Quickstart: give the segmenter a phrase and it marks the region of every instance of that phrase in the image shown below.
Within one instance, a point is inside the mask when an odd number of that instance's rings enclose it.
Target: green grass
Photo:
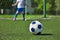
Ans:
[[[42,20],[44,19],[38,20],[43,24],[44,28],[44,29],[41,35],[33,35],[33,34],[29,32],[29,24],[34,20],[29,20],[25,21],[19,20],[15,21],[11,20],[6,20],[0,19],[0,40],[60,40],[60,15],[57,16],[53,15],[55,16],[51,15],[47,15],[48,18],[53,18],[51,19],[50,19]],[[26,15],[26,18],[32,18],[30,19],[37,18],[43,18],[43,15]],[[0,18],[13,18],[14,15],[0,15]],[[20,15],[16,18],[22,18],[22,16]],[[54,17],[56,19],[53,19]],[[58,21],[58,19],[59,19],[59,20]]]
[[[26,15],[26,18],[43,18],[45,16],[43,15]],[[0,15],[0,18],[13,18],[15,16],[13,15]],[[60,18],[60,15],[46,15],[48,19],[49,18]],[[16,17],[18,18],[22,18],[22,15],[20,14]]]
[[[43,16],[41,15],[26,15],[26,18],[41,18]],[[0,15],[0,18],[13,18],[15,16],[13,15]],[[22,15],[18,15],[17,18],[22,18]]]
[[[44,29],[41,35],[33,35],[33,34],[29,32],[29,24],[30,24],[32,20],[28,21],[16,20],[18,21],[6,20],[0,20],[0,40],[60,40],[60,20],[54,20],[50,19],[52,20],[38,20],[44,25]]]

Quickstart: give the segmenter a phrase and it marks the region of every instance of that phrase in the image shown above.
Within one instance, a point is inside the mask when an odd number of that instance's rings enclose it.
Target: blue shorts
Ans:
[[[20,12],[24,12],[25,8],[17,8],[17,11]]]

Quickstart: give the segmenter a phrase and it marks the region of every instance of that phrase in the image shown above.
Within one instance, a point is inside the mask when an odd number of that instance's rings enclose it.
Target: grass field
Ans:
[[[41,19],[43,20],[37,20],[39,21],[44,25],[44,29],[41,35],[33,35],[33,34],[29,32],[29,24],[32,23],[30,22],[34,20],[29,20],[25,21],[19,20],[15,21],[9,20],[0,20],[0,40],[60,40],[60,20],[55,19],[57,20],[53,19],[49,20],[50,19],[45,20]],[[1,18],[2,18],[2,14],[0,17]],[[11,19],[13,16],[11,17],[10,15]],[[7,17],[6,15],[5,17]],[[3,15],[3,17],[4,17],[4,16]]]
[[[26,15],[26,18],[43,18],[45,16],[43,15]],[[13,18],[15,16],[13,15],[0,15],[0,18]],[[48,19],[49,18],[60,18],[60,15],[46,15]],[[17,18],[22,18],[22,15],[18,15]]]

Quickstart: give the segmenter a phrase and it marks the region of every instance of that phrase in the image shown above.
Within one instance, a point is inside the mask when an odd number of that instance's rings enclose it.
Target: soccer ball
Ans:
[[[41,24],[39,21],[33,21],[30,23],[29,30],[30,32],[34,34],[37,34],[42,32],[43,28],[42,22]]]

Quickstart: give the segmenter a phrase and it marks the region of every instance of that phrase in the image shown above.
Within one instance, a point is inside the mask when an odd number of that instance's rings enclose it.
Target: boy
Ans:
[[[25,1],[26,0],[16,0],[16,3],[11,5],[13,6],[17,6],[17,10],[13,19],[14,20],[16,20],[16,16],[17,17],[19,12],[22,13],[23,19],[24,21],[25,19],[25,12],[24,14],[25,9],[24,5],[26,4],[28,6]]]

